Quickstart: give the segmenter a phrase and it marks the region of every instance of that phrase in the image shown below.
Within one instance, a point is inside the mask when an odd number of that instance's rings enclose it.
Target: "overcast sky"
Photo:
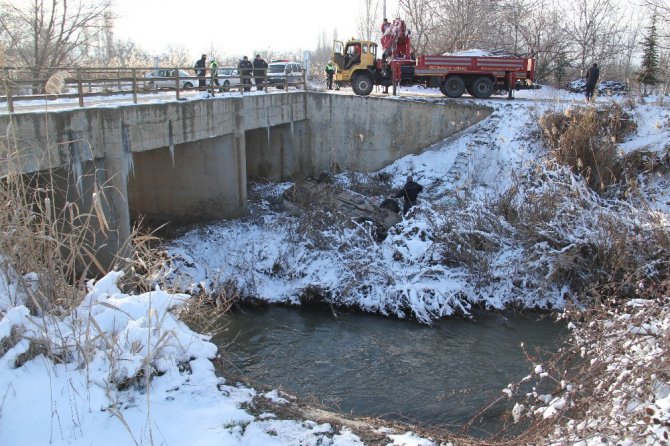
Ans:
[[[113,7],[117,15],[116,26],[116,38],[124,40],[129,38],[154,55],[163,52],[169,45],[186,47],[193,56],[214,51],[225,56],[251,55],[253,51],[270,49],[277,51],[311,50],[315,48],[320,34],[325,31],[330,42],[335,28],[340,38],[345,39],[357,35],[357,20],[362,9],[363,0],[253,0],[249,1],[209,0],[192,1],[186,0],[114,0]],[[394,16],[397,11],[397,0],[387,0],[387,16]],[[383,0],[379,0],[379,15],[381,24]]]

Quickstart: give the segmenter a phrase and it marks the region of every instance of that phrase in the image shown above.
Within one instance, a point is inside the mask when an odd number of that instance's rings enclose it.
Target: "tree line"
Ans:
[[[14,66],[40,69],[42,73],[56,70],[61,67],[83,66],[90,67],[151,67],[155,65],[175,67],[191,67],[204,50],[198,49],[195,54],[184,46],[169,45],[159,54],[153,54],[143,49],[138,43],[128,39],[118,39],[115,34],[115,16],[112,0],[29,0],[20,2],[0,1],[0,66]],[[225,55],[217,48],[208,48],[205,52],[219,62],[219,66],[236,66],[240,57]],[[253,53],[262,53],[267,60],[290,57],[295,59],[295,55],[266,50]]]
[[[668,91],[668,69],[670,65],[670,0],[640,0],[635,4],[611,0],[573,0],[569,2],[557,0],[398,0],[397,10],[387,15],[404,18],[412,34],[413,51],[417,54],[451,53],[474,48],[496,50],[537,59],[536,78],[538,82],[563,86],[569,81],[582,76],[585,69],[594,62],[598,63],[604,78],[635,82],[646,90]],[[160,65],[190,67],[194,62],[193,55],[184,47],[168,46],[160,56],[149,54],[133,41],[116,39],[114,32],[114,16],[111,0],[29,0],[18,4],[0,1],[0,64],[42,68],[66,66],[147,66]],[[359,13],[356,19],[359,37],[380,41],[381,0],[361,0]],[[311,59],[319,65],[330,57],[332,43],[324,31],[318,38]],[[237,64],[237,57],[227,57],[214,49],[207,52],[219,61],[220,66]],[[267,60],[301,54],[270,54],[266,50],[260,51]]]
[[[638,4],[613,0],[573,0],[569,2],[557,0],[399,0],[399,16],[404,18],[412,30],[414,50],[418,53],[451,53],[473,48],[486,49],[498,49],[507,53],[537,58],[536,76],[539,82],[563,86],[569,81],[583,76],[585,68],[597,62],[606,78],[652,85],[660,84],[667,92],[669,57],[667,32],[670,21],[670,3],[666,0],[642,0]]]

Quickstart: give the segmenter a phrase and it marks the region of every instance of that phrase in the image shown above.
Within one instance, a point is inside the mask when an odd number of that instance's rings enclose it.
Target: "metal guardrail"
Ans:
[[[206,67],[206,77],[196,76],[192,68],[167,67],[159,68],[89,68],[73,67],[51,68],[11,67],[0,67],[0,102],[6,101],[10,113],[14,113],[14,101],[23,100],[69,98],[77,98],[79,107],[85,107],[85,98],[132,94],[133,103],[138,103],[138,94],[146,94],[161,91],[175,91],[176,99],[180,99],[181,93],[189,91],[207,91],[214,96],[218,92],[237,90],[242,94],[256,87],[267,91],[268,87],[275,87],[287,90],[290,86],[306,89],[306,73],[304,69],[298,81],[288,79],[288,75],[284,76],[283,83],[269,83],[266,69],[262,69],[262,76],[255,76],[259,69],[253,69],[251,75],[219,76],[216,71]],[[160,70],[174,73],[174,76],[147,77],[146,74]],[[226,79],[233,80],[228,88],[223,85]],[[225,69],[234,70],[238,67],[219,67],[218,70]],[[190,75],[181,77],[180,70]],[[262,79],[261,83],[255,83],[255,79]]]

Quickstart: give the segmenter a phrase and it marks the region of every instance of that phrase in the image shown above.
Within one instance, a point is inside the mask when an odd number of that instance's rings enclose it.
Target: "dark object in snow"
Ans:
[[[404,201],[403,214],[406,214],[412,206],[416,205],[418,195],[423,189],[423,187],[414,181],[411,175],[407,177],[407,181],[403,188],[394,196],[397,198],[403,198]]]
[[[399,204],[392,199],[384,200],[385,206],[373,204],[369,198],[351,191],[342,189],[334,185],[330,176],[322,174],[318,179],[311,178],[296,183],[282,194],[285,208],[294,215],[301,215],[305,210],[315,206],[326,210],[335,211],[355,221],[369,221],[375,224],[378,238],[385,238],[386,230],[401,220]]]
[[[383,200],[380,206],[381,208],[386,209],[387,209],[396,213],[399,213],[401,209],[400,206],[397,201],[393,198],[388,198],[384,200]]]
[[[598,95],[613,96],[626,95],[629,91],[629,87],[627,83],[623,81],[607,80],[608,81],[603,81],[597,84],[596,88],[598,92]],[[586,93],[586,79],[578,79],[568,83],[568,90],[575,93]]]

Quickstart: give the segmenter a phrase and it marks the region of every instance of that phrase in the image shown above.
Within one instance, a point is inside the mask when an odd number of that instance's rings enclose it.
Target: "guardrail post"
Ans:
[[[5,67],[3,71],[4,71],[4,83],[6,94],[8,107],[8,111],[11,113],[15,112],[14,111],[13,98],[12,96],[11,87],[9,82],[10,76],[9,68]]]
[[[132,87],[133,103],[137,105],[137,82],[136,69],[132,68]]]
[[[81,69],[77,67],[77,84],[79,107],[84,107],[83,89]]]
[[[175,70],[175,74],[176,98],[178,101],[180,98],[180,77],[179,68],[177,67],[173,70]]]

